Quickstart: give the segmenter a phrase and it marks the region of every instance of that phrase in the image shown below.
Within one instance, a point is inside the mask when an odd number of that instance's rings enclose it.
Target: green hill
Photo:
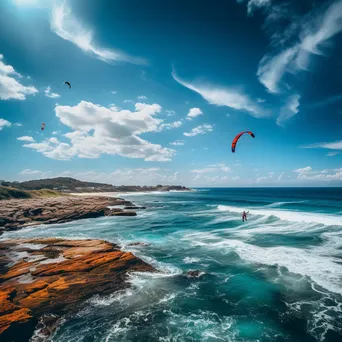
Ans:
[[[114,186],[110,184],[91,182],[80,181],[72,178],[66,177],[58,177],[56,178],[43,179],[20,182],[7,182],[3,181],[0,185],[22,190],[34,190],[47,189],[64,192],[136,192],[155,191],[186,190],[190,190],[185,187],[181,186],[170,185],[144,186],[126,185]]]
[[[62,195],[60,192],[48,189],[34,190],[28,191],[15,188],[12,187],[0,186],[0,200],[9,199],[23,199],[32,198],[53,197],[57,197]]]

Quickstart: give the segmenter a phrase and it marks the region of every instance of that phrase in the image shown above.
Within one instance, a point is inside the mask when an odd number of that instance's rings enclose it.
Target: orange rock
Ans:
[[[76,310],[83,301],[97,294],[108,294],[114,291],[125,288],[129,285],[125,282],[127,272],[134,271],[154,271],[152,267],[130,253],[121,251],[113,244],[99,240],[65,240],[52,238],[50,239],[13,240],[0,242],[0,248],[3,254],[1,266],[2,275],[0,281],[0,333],[4,331],[4,336],[8,335],[8,341],[19,341],[16,335],[16,324],[25,324],[25,334],[32,333],[34,326],[41,316],[45,314],[51,314],[59,316]],[[28,254],[27,262],[21,260],[11,267],[6,266],[9,260],[8,256],[15,251],[17,252],[23,250]],[[41,245],[42,249],[30,249],[29,244]]]
[[[14,323],[18,324],[19,323],[25,323],[29,321],[32,317],[30,310],[26,308],[21,308],[23,309],[16,310],[8,314],[7,314],[0,316],[0,335],[3,333]]]

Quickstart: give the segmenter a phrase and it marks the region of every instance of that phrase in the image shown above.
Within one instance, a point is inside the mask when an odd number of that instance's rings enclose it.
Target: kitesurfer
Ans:
[[[242,216],[242,220],[243,222],[247,221],[247,217],[248,211],[247,213],[244,211],[243,210]]]

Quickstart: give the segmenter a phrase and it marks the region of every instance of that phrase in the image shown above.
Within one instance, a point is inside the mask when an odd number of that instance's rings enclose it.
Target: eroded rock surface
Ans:
[[[130,286],[126,281],[128,272],[135,271],[154,271],[153,267],[136,257],[132,253],[120,251],[117,246],[103,240],[68,240],[54,238],[11,240],[0,242],[0,338],[1,342],[10,341],[28,341],[32,335],[36,326],[48,335],[54,330],[60,317],[78,309],[85,300],[97,294],[105,295]]]
[[[106,197],[96,197],[92,196],[86,197],[61,196],[56,198],[20,199],[16,199],[4,200],[0,202],[0,232],[6,230],[13,230],[22,228],[26,226],[56,223],[63,223],[79,219],[90,218],[94,218],[104,216],[134,216],[137,214],[133,210],[126,211],[120,208],[111,208],[117,206],[133,206],[130,202],[120,198]]]

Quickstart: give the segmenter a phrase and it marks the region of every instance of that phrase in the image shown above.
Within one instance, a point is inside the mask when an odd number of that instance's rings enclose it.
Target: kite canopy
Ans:
[[[64,83],[67,84],[71,90],[71,84],[67,81]]]
[[[44,130],[45,126],[45,123],[42,123],[41,126],[41,130]]]
[[[242,135],[246,133],[250,135],[253,138],[255,138],[255,136],[253,132],[249,131],[244,131],[246,132],[242,132],[237,135],[236,136],[233,140],[232,145],[232,151],[234,154],[236,146],[236,145],[239,139]]]

